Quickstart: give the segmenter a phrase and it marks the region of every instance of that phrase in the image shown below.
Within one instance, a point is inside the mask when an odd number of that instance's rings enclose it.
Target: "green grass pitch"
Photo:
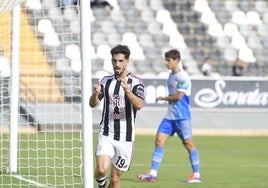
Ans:
[[[200,154],[202,183],[198,184],[185,184],[181,181],[188,177],[191,172],[187,153],[179,140],[176,136],[170,138],[166,145],[164,158],[158,174],[158,181],[154,183],[141,182],[135,177],[139,173],[145,173],[150,167],[151,157],[154,146],[154,136],[137,135],[136,140],[136,147],[130,171],[123,174],[121,180],[121,188],[172,188],[176,187],[191,188],[268,188],[268,148],[267,150],[268,137],[232,136],[195,136],[194,140]],[[80,171],[81,157],[80,146],[81,148],[80,134],[68,133],[40,133],[28,135],[20,135],[21,143],[20,141],[19,164],[19,172],[22,176],[43,184],[48,184],[58,188],[63,187],[74,187],[66,185],[69,182],[75,182],[75,187],[82,187],[82,180]],[[4,187],[20,187],[40,187],[33,184],[30,184],[12,177],[7,173],[0,175],[0,186],[10,184]],[[5,164],[7,159],[3,156],[7,155],[3,150],[1,152],[0,164]],[[0,149],[7,148],[9,143],[2,141]],[[40,150],[28,150],[27,147],[36,148],[40,148]],[[60,168],[53,168],[53,163],[59,164]],[[94,134],[94,151],[96,143],[96,134]],[[2,140],[6,140],[5,135],[1,135]],[[47,165],[48,161],[52,166]],[[60,141],[64,138],[65,142]],[[69,177],[68,174],[74,174]],[[51,140],[46,142],[44,140]],[[74,156],[71,160],[72,154]]]

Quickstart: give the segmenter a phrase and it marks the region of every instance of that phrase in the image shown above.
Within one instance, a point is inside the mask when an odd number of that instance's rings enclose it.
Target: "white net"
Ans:
[[[3,55],[0,62],[1,90],[0,119],[0,187],[82,187],[82,152],[81,129],[81,107],[80,74],[79,29],[71,30],[69,19],[74,19],[79,21],[79,8],[76,6],[70,6],[63,8],[59,0],[31,0],[23,1],[1,0],[0,5],[0,37],[1,51]],[[20,44],[19,64],[20,68],[19,101],[18,107],[19,115],[18,155],[17,162],[18,169],[16,173],[9,172],[10,154],[9,148],[10,138],[9,132],[10,120],[10,94],[12,90],[9,85],[13,78],[8,73],[8,67],[4,69],[2,58],[8,60],[5,62],[10,62],[12,32],[12,25],[11,21],[12,15],[11,9],[20,2]]]

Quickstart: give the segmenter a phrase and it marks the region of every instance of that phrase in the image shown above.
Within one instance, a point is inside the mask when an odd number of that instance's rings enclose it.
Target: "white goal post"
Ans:
[[[89,51],[91,43],[90,12],[90,2],[86,0],[80,0],[80,5],[70,5],[63,7],[59,0],[0,0],[0,49],[3,58],[7,58],[10,66],[10,75],[3,76],[2,72],[3,67],[0,63],[0,140],[0,187],[24,187],[28,186],[41,187],[82,187],[89,188],[93,187],[93,143],[92,110],[87,103],[92,89],[91,80],[91,60]],[[73,20],[78,24],[74,31],[70,27]],[[65,11],[73,14],[68,17]],[[61,17],[55,14],[55,12],[61,13]],[[66,53],[71,49],[71,55]],[[54,14],[50,13],[53,9]]]

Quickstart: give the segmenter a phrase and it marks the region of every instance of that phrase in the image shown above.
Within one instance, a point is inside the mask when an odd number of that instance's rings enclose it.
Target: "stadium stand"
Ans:
[[[220,1],[222,0],[184,0],[180,1],[172,0],[139,1],[129,0],[118,0],[119,9],[115,9],[96,6],[91,8],[92,14],[91,20],[93,76],[101,75],[109,72],[109,67],[107,58],[108,50],[116,44],[122,42],[130,45],[132,52],[132,64],[131,69],[136,71],[143,76],[151,76],[156,77],[162,74],[164,67],[160,60],[163,54],[163,50],[175,47],[182,51],[182,63],[188,67],[188,71],[193,75],[201,75],[200,70],[200,65],[206,56],[210,56],[219,74],[223,76],[231,76],[230,67],[238,56],[248,64],[247,76],[252,76],[267,75],[266,67],[267,62],[266,58],[268,53],[268,21],[267,2],[262,0],[249,1],[245,0],[238,1],[232,0]],[[63,73],[65,76],[75,74],[79,79],[79,67],[75,65],[81,61],[78,57],[74,59],[68,55],[67,50],[70,45],[79,45],[80,41],[80,36],[79,5],[72,5],[60,7],[59,0],[44,0],[40,3],[38,3],[26,4],[27,12],[33,19],[30,23],[34,26],[37,23],[38,30],[37,37],[44,39],[44,43],[43,50],[47,52],[47,59],[55,61],[49,62],[50,66],[55,66],[59,78]],[[45,28],[49,28],[56,33],[48,35]],[[75,87],[74,82],[67,81],[70,88]],[[80,53],[79,48],[76,48],[76,54]],[[55,41],[58,37],[58,43],[55,47]],[[63,88],[63,92],[69,92]]]

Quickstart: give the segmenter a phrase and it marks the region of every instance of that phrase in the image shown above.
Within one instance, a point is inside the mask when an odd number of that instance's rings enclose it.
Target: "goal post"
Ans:
[[[89,50],[91,46],[90,20],[89,16],[90,2],[86,0],[80,0],[80,5],[63,7],[58,0],[0,0],[0,47],[10,63],[10,72],[8,94],[2,91],[7,88],[2,82],[2,76],[0,80],[0,91],[1,95],[0,112],[0,187],[25,187],[29,186],[38,187],[82,187],[89,188],[93,187],[93,131],[92,110],[88,104],[89,97],[92,92],[91,73],[91,58]],[[2,102],[2,98],[8,98],[8,104]],[[74,23],[79,23],[75,29],[71,28]],[[55,11],[52,15],[51,10]]]

